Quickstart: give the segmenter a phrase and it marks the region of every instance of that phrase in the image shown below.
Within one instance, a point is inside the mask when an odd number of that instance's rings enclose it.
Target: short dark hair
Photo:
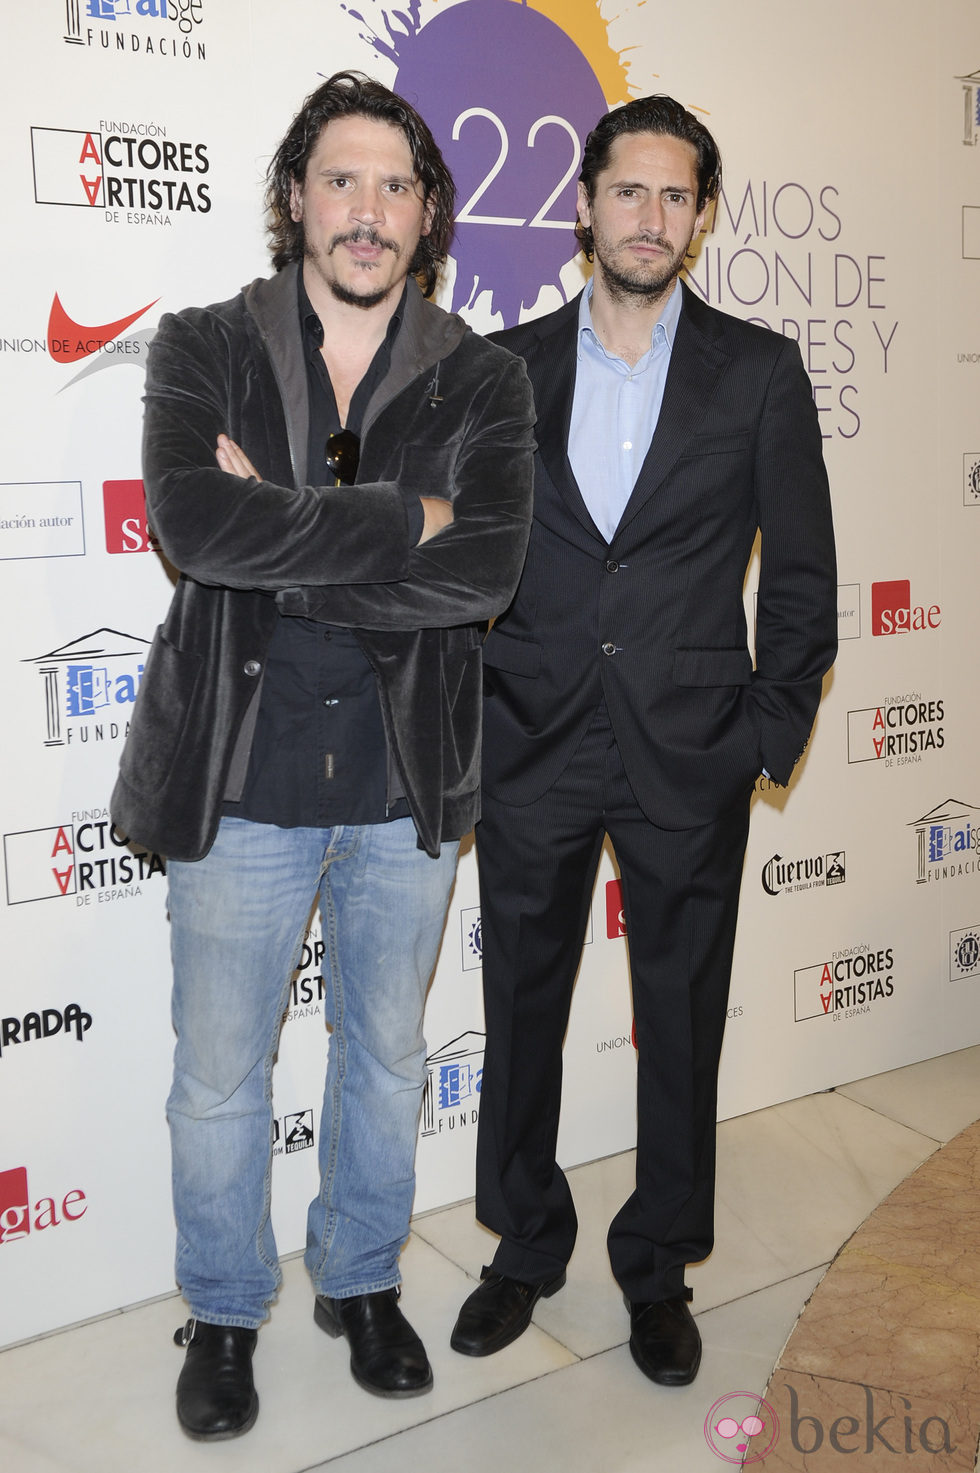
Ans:
[[[293,181],[303,182],[310,157],[326,124],[339,117],[361,116],[393,125],[404,133],[426,204],[433,208],[430,231],[421,237],[410,267],[427,297],[434,290],[439,267],[445,261],[452,238],[455,201],[455,184],[430,131],[422,118],[408,103],[381,84],[358,72],[347,71],[334,74],[306,98],[272,159],[267,171],[266,205],[270,215],[270,248],[275,271],[304,257],[304,232],[302,223],[292,220],[290,200]]]
[[[604,115],[589,134],[585,145],[580,179],[590,202],[594,199],[597,177],[607,167],[612,144],[617,137],[625,133],[649,133],[669,136],[691,144],[696,151],[697,211],[701,210],[719,194],[721,186],[721,160],[717,145],[705,125],[681,104],[668,95],[656,94],[634,100]],[[588,260],[593,260],[594,242],[592,229],[579,223],[576,227],[576,234]]]

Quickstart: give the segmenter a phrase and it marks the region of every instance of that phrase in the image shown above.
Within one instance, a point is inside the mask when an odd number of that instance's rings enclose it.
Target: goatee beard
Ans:
[[[329,284],[330,290],[335,299],[342,303],[367,310],[379,305],[389,294],[392,288],[388,287],[373,291],[366,294],[360,294],[333,279]]]
[[[325,281],[335,299],[346,305],[369,310],[382,303],[392,290],[392,284],[361,293],[335,280]],[[326,256],[331,256],[338,248],[346,244],[367,244],[392,251],[396,258],[400,257],[401,251],[396,241],[386,238],[370,227],[357,227],[351,231],[332,238]],[[323,279],[325,274],[319,269],[320,252],[306,245],[304,256],[311,261]]]
[[[686,257],[686,249],[675,256],[670,241],[658,238],[634,237],[618,242],[617,252],[634,243],[653,245],[667,254],[667,261],[652,275],[649,267],[638,266],[622,269],[600,255],[599,242],[596,243],[595,259],[610,297],[621,302],[634,302],[642,298],[658,300],[667,293],[683,267]]]
[[[638,298],[660,298],[669,290],[684,264],[682,259],[665,267],[655,277],[637,272],[621,271],[600,261],[604,282],[610,297],[622,301],[634,300]]]

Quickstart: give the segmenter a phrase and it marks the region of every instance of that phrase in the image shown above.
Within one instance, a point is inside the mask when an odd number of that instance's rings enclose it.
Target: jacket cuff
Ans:
[[[408,540],[410,548],[417,546],[424,529],[424,513],[419,496],[414,493],[405,492],[404,497],[408,523]]]

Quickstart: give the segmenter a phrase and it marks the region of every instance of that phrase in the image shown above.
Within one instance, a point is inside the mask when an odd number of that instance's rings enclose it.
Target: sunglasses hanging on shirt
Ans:
[[[330,435],[327,440],[325,453],[327,467],[336,477],[335,484],[354,485],[359,464],[360,444],[359,437],[347,428]]]

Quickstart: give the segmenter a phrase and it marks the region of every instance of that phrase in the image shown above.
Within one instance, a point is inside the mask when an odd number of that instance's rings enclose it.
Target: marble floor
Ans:
[[[899,1454],[912,1469],[922,1466],[974,1473],[980,1424],[980,1265],[977,1253],[977,1186],[980,1181],[980,1123],[965,1128],[900,1183],[848,1240],[822,1279],[787,1342],[755,1416],[761,1424],[750,1439],[744,1436],[744,1418],[754,1413],[743,1395],[733,1402],[742,1412],[742,1435],[736,1432],[731,1402],[724,1405],[721,1450],[741,1441],[751,1461],[763,1453],[767,1473],[816,1473],[839,1464],[840,1454],[861,1453],[861,1469],[890,1469]]]
[[[183,1313],[172,1296],[0,1352],[0,1468],[6,1473],[148,1473],[231,1469],[242,1473],[403,1473],[406,1468],[473,1473],[707,1473],[739,1460],[712,1447],[703,1432],[708,1411],[722,1397],[762,1392],[804,1305],[842,1245],[901,1181],[980,1116],[980,1046],[724,1122],[719,1131],[717,1248],[709,1261],[688,1271],[705,1350],[701,1373],[692,1387],[670,1390],[651,1385],[633,1365],[627,1346],[628,1322],[604,1255],[604,1227],[628,1190],[633,1161],[629,1153],[579,1167],[571,1176],[582,1228],[564,1291],[537,1307],[534,1326],[509,1349],[482,1361],[457,1356],[448,1347],[448,1331],[493,1242],[474,1222],[471,1202],[416,1218],[404,1261],[404,1307],[427,1344],[435,1374],[435,1390],[422,1398],[393,1402],[367,1396],[350,1379],[344,1342],[328,1340],[313,1324],[309,1289],[300,1260],[286,1262],[283,1295],[260,1339],[255,1363],[262,1410],[254,1431],[232,1442],[201,1446],[182,1437],[173,1415],[172,1389],[181,1359],[170,1338]],[[950,1353],[938,1338],[936,1359]],[[928,1466],[909,1457],[901,1467]],[[837,1453],[819,1467],[839,1465]]]

